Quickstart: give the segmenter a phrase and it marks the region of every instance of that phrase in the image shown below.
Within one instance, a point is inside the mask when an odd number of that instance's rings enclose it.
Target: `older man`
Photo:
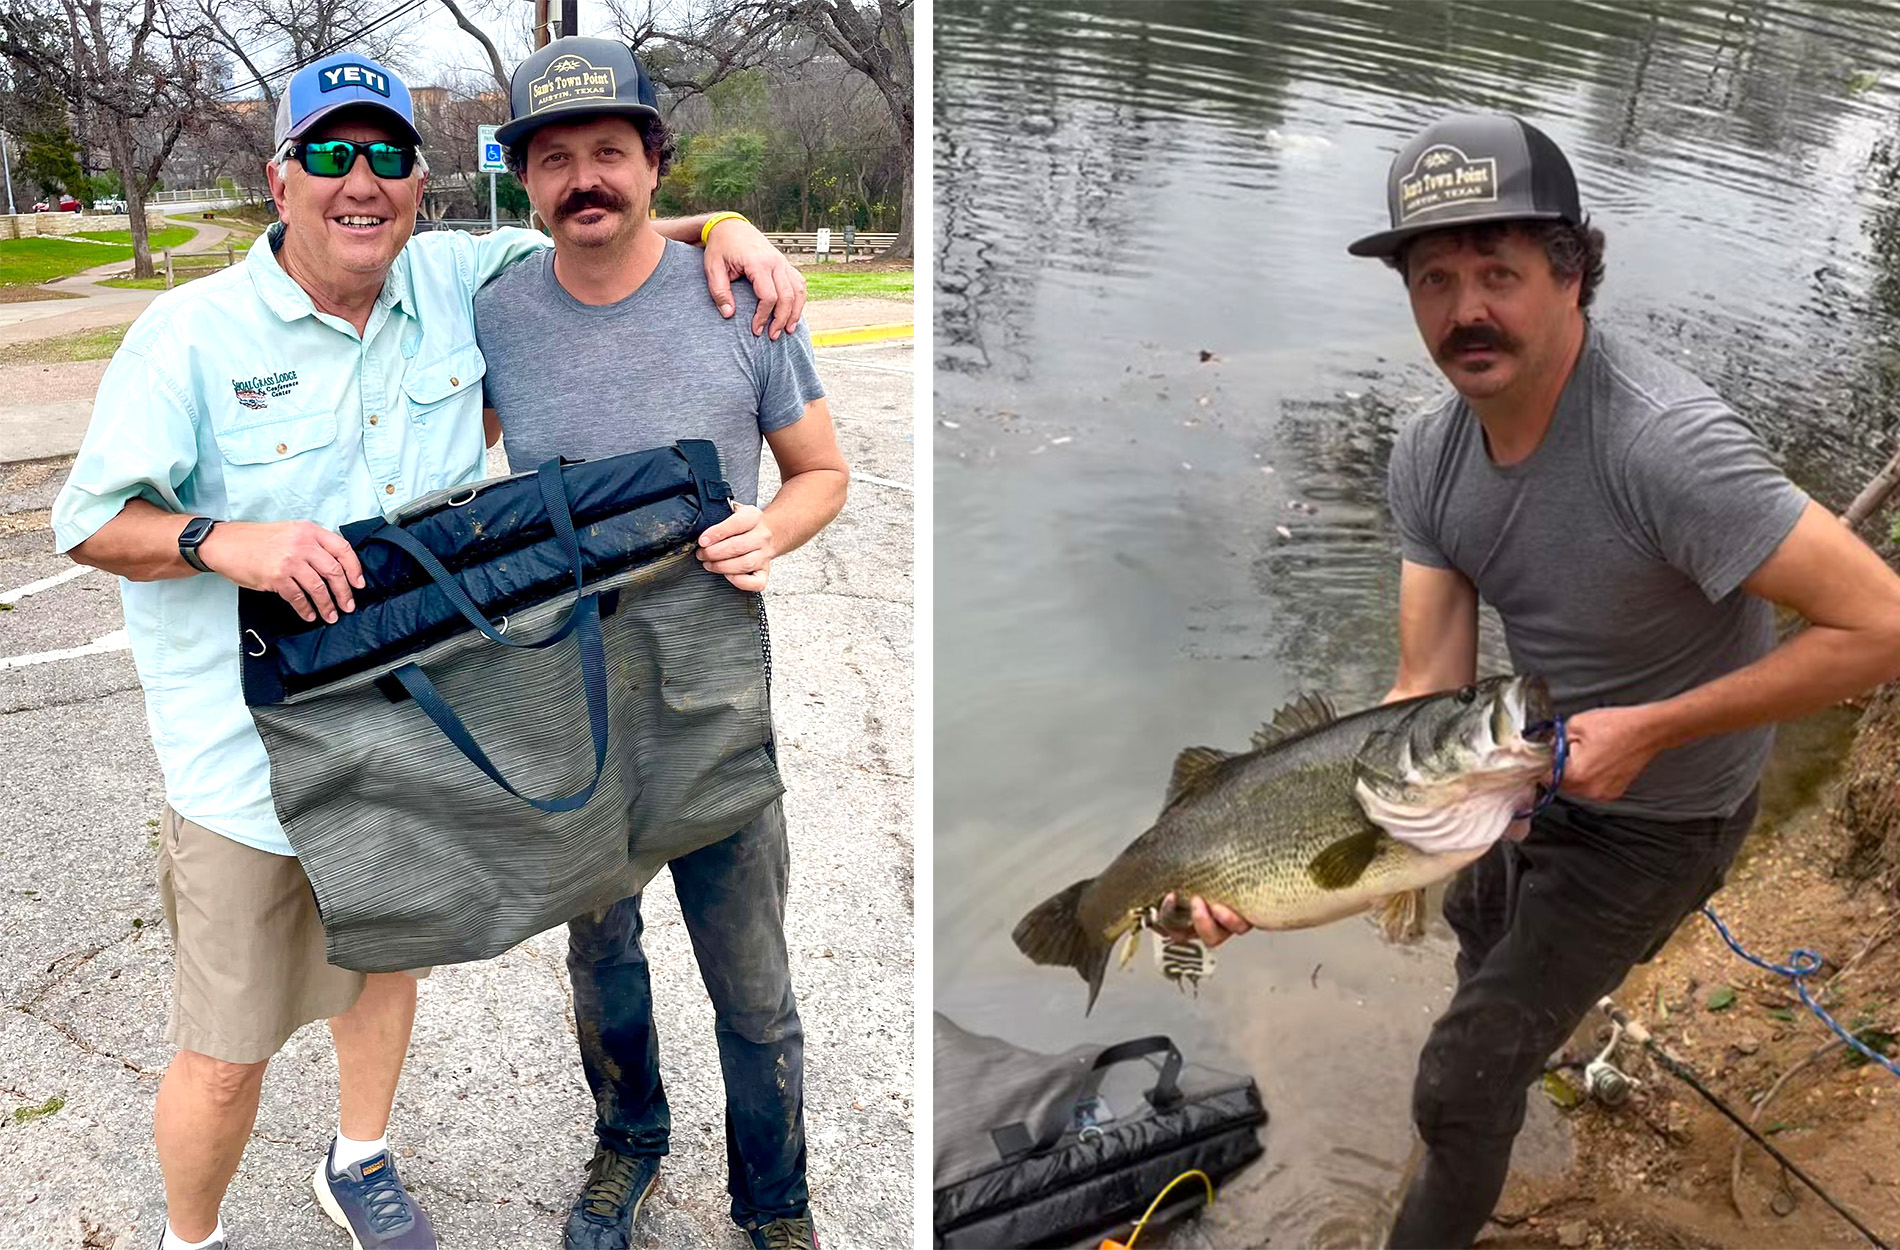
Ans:
[[[482,356],[474,340],[472,300],[478,286],[546,243],[529,231],[411,236],[425,175],[407,87],[381,64],[339,53],[297,72],[279,103],[269,184],[282,220],[252,247],[245,264],[159,298],[133,327],[102,381],[91,426],[53,517],[59,549],[121,576],[126,621],[167,792],[158,878],[176,958],[167,1036],[179,1048],[159,1087],[155,1131],[168,1211],[163,1250],[203,1250],[226,1245],[218,1208],[250,1133],[266,1063],[301,1024],[326,1018],[336,1045],[342,1093],[337,1137],[312,1178],[318,1203],[360,1250],[434,1247],[429,1219],[404,1190],[385,1136],[417,1002],[414,975],[357,973],[329,965],[312,893],[273,810],[267,758],[241,696],[235,639],[237,587],[279,592],[307,621],[352,611],[361,570],[338,526],[483,475]],[[803,282],[742,220],[712,232],[707,262],[721,315],[732,315],[728,276],[744,271],[781,292],[773,337],[797,321]],[[678,237],[699,241],[703,221],[655,223]]]
[[[538,214],[551,225],[555,247],[498,279],[476,298],[478,340],[490,364],[487,384],[517,470],[554,456],[599,457],[687,438],[713,439],[734,496],[734,515],[700,537],[701,563],[746,591],[764,590],[773,559],[802,545],[838,514],[848,481],[808,339],[801,331],[768,343],[722,322],[698,295],[692,252],[652,230],[647,209],[673,146],[644,69],[624,45],[606,39],[559,38],[523,62],[513,74],[512,119],[498,132]],[[758,1248],[812,1250],[817,1244],[806,1185],[802,1028],[790,978],[784,928],[789,852],[783,813],[776,802],[749,826],[668,866],[711,1002],[723,1078],[731,1215]],[[670,1114],[661,1078],[638,896],[570,922],[569,964],[583,1065],[596,1100],[598,1146],[565,1231],[567,1250],[623,1250],[669,1143]],[[781,474],[779,489],[763,510],[756,506],[763,442]],[[733,297],[743,307],[754,295],[740,282]]]
[[[1429,127],[1402,147],[1388,174],[1389,228],[1352,243],[1352,254],[1381,258],[1403,278],[1418,331],[1454,392],[1401,430],[1390,459],[1388,494],[1400,540],[1399,673],[1388,700],[1461,686],[1474,680],[1480,600],[1498,610],[1515,668],[1547,677],[1571,747],[1559,794],[1519,842],[1500,842],[1451,883],[1444,911],[1459,940],[1456,993],[1424,1045],[1412,1107],[1425,1150],[1391,1231],[1393,1247],[1470,1246],[1501,1193],[1529,1087],[1587,1012],[1716,890],[1752,822],[1775,723],[1811,713],[1900,675],[1900,577],[1773,466],[1746,423],[1703,382],[1590,316],[1603,273],[1604,235],[1585,220],[1571,167],[1555,143],[1521,118],[1452,116]],[[1201,936],[1216,941],[1245,922],[1196,900]],[[1774,605],[1799,613],[1810,627],[1777,646]]]

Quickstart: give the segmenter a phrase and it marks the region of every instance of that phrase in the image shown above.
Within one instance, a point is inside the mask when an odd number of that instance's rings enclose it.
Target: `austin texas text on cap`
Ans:
[[[657,96],[644,68],[627,47],[613,40],[575,36],[554,40],[521,63],[511,77],[511,120],[496,131],[497,141],[510,146],[523,141],[540,126],[598,114],[658,117]]]

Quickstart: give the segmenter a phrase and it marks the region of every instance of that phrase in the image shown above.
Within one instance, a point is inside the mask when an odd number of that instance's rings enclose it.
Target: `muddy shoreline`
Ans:
[[[1732,953],[1706,918],[1693,916],[1654,961],[1635,970],[1614,997],[1623,1010],[1640,1019],[1714,1091],[1865,1224],[1890,1243],[1900,1239],[1900,1081],[1876,1064],[1849,1062],[1849,1053],[1799,1001],[1789,980],[1754,968]],[[1616,1062],[1641,1084],[1620,1108],[1587,1101],[1566,1113],[1575,1150],[1573,1163],[1555,1177],[1515,1175],[1480,1245],[1495,1247],[1665,1246],[1759,1248],[1867,1245],[1852,1227],[1754,1145],[1735,1150],[1743,1135],[1706,1101],[1627,1042]],[[1810,775],[1778,778],[1784,801],[1762,823],[1712,904],[1739,940],[1763,959],[1785,963],[1796,948],[1812,948],[1826,961],[1809,985],[1844,1027],[1897,1053],[1900,1021],[1900,684],[1875,693],[1862,710],[1844,758],[1823,780]],[[1562,1057],[1587,1061],[1611,1035],[1600,1015],[1581,1027]],[[1561,1074],[1580,1087],[1574,1067]]]

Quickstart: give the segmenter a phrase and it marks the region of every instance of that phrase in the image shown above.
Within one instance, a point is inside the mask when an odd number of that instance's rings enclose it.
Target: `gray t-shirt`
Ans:
[[[757,503],[762,435],[798,422],[809,402],[824,396],[804,325],[776,340],[750,333],[757,298],[744,280],[733,281],[734,316],[724,320],[709,297],[700,253],[689,245],[668,241],[656,270],[634,293],[609,306],[584,305],[559,285],[550,248],[511,267],[475,295],[476,338],[486,361],[487,402],[498,410],[511,471],[528,472],[550,458],[595,459],[701,437],[716,443],[725,477],[739,502]]]
[[[1769,460],[1752,431],[1704,382],[1615,334],[1592,326],[1544,441],[1526,461],[1504,468],[1491,463],[1478,419],[1456,394],[1401,429],[1389,464],[1388,493],[1406,561],[1461,571],[1500,615],[1514,667],[1548,680],[1559,714],[1666,699],[1744,666],[1776,645],[1773,605],[1738,588],[1788,536],[1808,500]],[[1667,819],[1729,815],[1756,785],[1774,742],[1771,727],[1703,739],[1659,755],[1608,811]]]

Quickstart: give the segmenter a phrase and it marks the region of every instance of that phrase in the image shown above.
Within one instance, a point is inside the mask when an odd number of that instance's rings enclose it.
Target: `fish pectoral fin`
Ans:
[[[1342,890],[1355,884],[1378,853],[1380,842],[1386,835],[1376,828],[1369,828],[1333,842],[1316,854],[1307,866],[1308,876],[1321,888],[1327,890]]]
[[[1254,750],[1263,750],[1333,723],[1337,718],[1337,711],[1324,695],[1303,691],[1274,713],[1274,717],[1251,737]]]
[[[1184,749],[1176,759],[1163,807],[1163,812],[1183,799],[1207,787],[1221,764],[1234,757],[1230,753],[1211,747],[1197,746]]]

